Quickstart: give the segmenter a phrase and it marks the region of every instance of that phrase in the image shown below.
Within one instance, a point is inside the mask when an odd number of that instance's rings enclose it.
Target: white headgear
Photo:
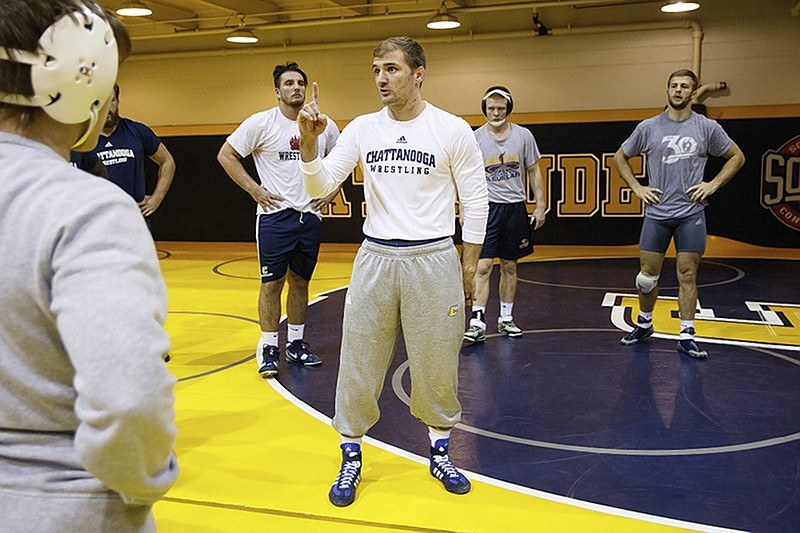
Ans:
[[[498,87],[494,87],[487,90],[481,101],[481,109],[485,117],[487,115],[486,104],[487,99],[492,96],[499,96],[503,98],[507,101],[507,107],[506,114],[510,115],[513,109],[513,99],[511,95],[508,91],[503,88]]]
[[[34,95],[29,97],[16,94],[0,94],[0,101],[20,106],[41,107],[52,119],[65,124],[78,124],[89,120],[90,124],[83,136],[72,147],[82,144],[96,124],[101,107],[109,97],[116,81],[118,68],[118,50],[113,31],[109,24],[98,15],[87,9],[62,16],[47,28],[38,41],[39,51],[33,52],[0,47],[0,59],[31,65],[31,79]]]

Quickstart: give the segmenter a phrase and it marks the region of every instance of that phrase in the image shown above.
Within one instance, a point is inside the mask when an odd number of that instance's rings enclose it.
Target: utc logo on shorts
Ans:
[[[520,249],[524,249],[528,247],[530,245],[530,241],[527,239],[522,239],[520,242],[519,247]]]
[[[457,305],[450,306],[448,316],[456,316],[459,307],[458,305]]]
[[[262,266],[261,271],[261,276],[263,277],[267,277],[272,276],[272,273],[269,272],[268,267],[269,266]]]

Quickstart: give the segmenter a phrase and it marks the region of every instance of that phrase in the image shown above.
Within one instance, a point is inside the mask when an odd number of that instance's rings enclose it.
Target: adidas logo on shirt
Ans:
[[[103,146],[107,148],[109,147],[113,147],[113,143],[112,145],[111,141],[107,141],[107,143]]]
[[[401,136],[396,142],[398,144],[406,144],[407,142],[405,136]]]

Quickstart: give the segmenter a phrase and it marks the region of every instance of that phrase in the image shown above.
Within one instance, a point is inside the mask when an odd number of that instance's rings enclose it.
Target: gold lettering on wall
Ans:
[[[644,213],[644,205],[640,198],[633,193],[622,178],[613,162],[614,154],[604,153],[603,158],[603,167],[606,177],[606,193],[602,203],[602,217],[641,217]],[[634,175],[639,180],[644,180],[645,157],[640,155],[629,159]]]
[[[597,157],[592,154],[569,154],[558,156],[558,166],[562,176],[562,196],[558,203],[557,217],[569,218],[587,218],[593,216],[599,209],[599,162]]]

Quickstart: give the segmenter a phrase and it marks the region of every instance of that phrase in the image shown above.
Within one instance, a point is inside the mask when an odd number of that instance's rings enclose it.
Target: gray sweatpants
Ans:
[[[94,494],[46,493],[0,488],[0,531],[7,533],[57,533],[70,532],[123,533],[156,533],[156,524],[150,505],[125,505],[119,496],[110,493]],[[70,474],[67,470],[60,472],[54,469],[53,476],[66,476]]]
[[[378,421],[379,413],[378,401],[388,369],[396,351],[401,330],[404,336],[411,374],[411,413],[429,427],[451,428],[460,421],[461,407],[457,397],[459,351],[462,343],[464,316],[464,297],[461,264],[452,240],[447,239],[429,244],[407,247],[392,247],[364,241],[356,257],[345,304],[342,343],[336,393],[336,411],[332,425],[340,434],[351,437],[361,437]]]

